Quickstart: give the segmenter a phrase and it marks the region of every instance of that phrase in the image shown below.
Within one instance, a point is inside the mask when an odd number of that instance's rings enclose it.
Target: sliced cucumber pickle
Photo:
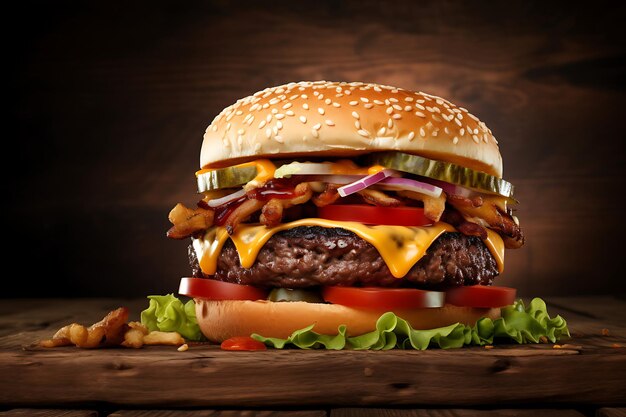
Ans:
[[[485,192],[498,194],[508,198],[513,198],[514,187],[511,183],[486,173],[474,170],[450,163],[433,160],[415,155],[399,152],[383,152],[372,154],[368,160],[370,163],[382,165],[384,167],[451,183]]]
[[[319,292],[311,290],[294,289],[282,288],[274,288],[270,293],[268,297],[268,301],[279,302],[290,302],[301,301],[313,303],[325,303]]]
[[[198,189],[200,193],[208,191],[226,188],[230,188],[246,184],[251,181],[256,177],[257,173],[256,167],[253,164],[252,166],[238,167],[229,167],[210,171],[198,175],[197,179]]]

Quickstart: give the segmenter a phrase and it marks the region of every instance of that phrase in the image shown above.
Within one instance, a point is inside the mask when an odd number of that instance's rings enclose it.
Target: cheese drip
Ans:
[[[217,261],[222,248],[228,237],[232,240],[238,252],[241,265],[245,268],[252,267],[260,250],[275,233],[301,226],[319,226],[329,228],[342,228],[352,232],[375,247],[378,251],[394,277],[401,278],[423,257],[427,249],[442,233],[456,231],[455,227],[443,222],[438,222],[431,226],[417,227],[379,225],[370,226],[355,222],[334,221],[315,218],[307,218],[287,223],[271,228],[257,224],[242,224],[238,225],[234,234],[229,236],[225,228],[221,227],[214,227],[208,230],[202,239],[193,239],[193,244],[202,272],[208,275],[215,274],[217,267]],[[503,272],[504,244],[499,235],[488,229],[488,236],[484,242],[494,257],[498,267],[499,272]]]

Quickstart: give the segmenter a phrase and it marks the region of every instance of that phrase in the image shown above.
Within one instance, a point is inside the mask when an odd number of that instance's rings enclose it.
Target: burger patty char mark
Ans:
[[[413,266],[405,277],[398,279],[394,277],[375,247],[352,232],[341,228],[326,228],[318,226],[302,226],[277,233],[262,247],[253,266],[247,270],[241,266],[237,251],[230,238],[224,245],[218,259],[216,274],[210,278],[227,282],[264,287],[303,288],[322,285],[398,287],[413,287],[427,289],[441,289],[464,285],[491,285],[498,272],[494,258],[480,238],[455,232],[446,232],[433,242],[423,257]],[[189,246],[189,260],[195,277],[206,277],[201,271],[192,245]]]

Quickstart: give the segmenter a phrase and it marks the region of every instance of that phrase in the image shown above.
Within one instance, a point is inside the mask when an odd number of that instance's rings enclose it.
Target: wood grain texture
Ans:
[[[567,409],[499,409],[495,410],[475,409],[392,409],[370,408],[342,408],[331,410],[329,417],[472,417],[476,416],[493,417],[535,417],[539,416],[562,417],[582,417],[585,415],[575,410]]]
[[[0,412],[0,416],[5,417],[98,417],[99,413],[94,410],[74,410],[52,409],[33,409],[23,408],[21,409],[16,409]]]
[[[284,410],[280,411],[262,410],[120,410],[109,414],[109,417],[204,417],[326,417],[328,413],[323,410]]]
[[[47,316],[52,322],[44,328],[37,326],[16,333],[9,318],[3,321],[10,331],[0,338],[0,375],[12,375],[0,380],[0,404],[7,406],[77,406],[95,401],[109,405],[157,408],[198,407],[297,407],[421,405],[449,405],[452,397],[456,406],[480,406],[501,407],[506,404],[593,405],[623,405],[623,387],[626,380],[626,335],[622,329],[603,337],[599,322],[588,333],[578,328],[578,314],[568,318],[574,337],[561,342],[557,348],[550,344],[524,345],[496,345],[493,349],[471,348],[448,350],[370,352],[366,351],[326,351],[270,350],[262,352],[227,352],[214,345],[191,346],[187,352],[178,352],[175,347],[151,347],[138,350],[124,349],[82,350],[70,347],[51,349],[34,348],[30,346],[37,339],[50,336],[63,322],[58,313],[69,312],[72,321],[81,309],[95,312],[85,322],[98,319],[104,310],[122,305],[145,306],[144,300],[84,300],[47,301],[35,300],[28,309],[28,300],[6,300],[1,307],[6,311],[28,310],[14,323],[39,323]],[[570,305],[565,299],[560,300],[567,310],[576,306],[605,304],[604,312],[611,316],[611,302],[616,312],[624,307],[623,302],[580,298]],[[324,382],[320,384],[320,371]]]
[[[210,120],[225,106],[264,87],[295,80],[320,79],[373,81],[440,94],[483,118],[500,141],[506,177],[516,185],[520,216],[528,242],[522,250],[507,252],[506,270],[499,283],[519,288],[522,294],[595,294],[625,292],[624,280],[614,279],[623,271],[613,255],[624,251],[625,222],[620,221],[623,206],[613,195],[624,183],[623,106],[626,88],[625,5],[606,1],[592,8],[574,4],[510,1],[505,4],[446,2],[328,0],[314,3],[280,1],[266,4],[214,0],[178,6],[139,1],[131,6],[113,2],[76,5],[66,0],[49,4],[25,0],[10,14],[18,29],[13,38],[8,82],[11,98],[9,134],[14,147],[10,160],[20,162],[21,169],[3,166],[8,205],[3,205],[4,218],[27,220],[5,224],[5,235],[11,236],[9,276],[33,270],[37,286],[26,280],[15,280],[12,294],[23,296],[112,295],[173,292],[180,276],[188,273],[185,244],[164,239],[167,211],[178,201],[194,203],[194,178],[202,135]],[[35,242],[40,249],[35,256],[28,250]]]
[[[626,417],[626,408],[599,408],[596,413],[596,417]]]

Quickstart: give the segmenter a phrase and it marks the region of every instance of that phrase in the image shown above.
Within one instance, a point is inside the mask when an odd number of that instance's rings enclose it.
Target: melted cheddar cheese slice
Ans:
[[[438,222],[431,226],[417,227],[377,225],[365,225],[355,222],[334,221],[315,218],[307,218],[287,223],[271,228],[257,224],[242,224],[238,225],[234,234],[229,236],[225,228],[221,227],[214,227],[208,230],[201,239],[193,239],[193,244],[202,272],[208,275],[215,274],[217,267],[217,261],[222,248],[228,237],[232,240],[238,252],[241,264],[245,268],[252,267],[261,248],[275,233],[301,226],[319,226],[329,228],[342,228],[352,232],[375,247],[389,268],[394,277],[401,278],[423,257],[427,249],[442,233],[456,231],[454,227],[444,222]],[[497,233],[487,229],[488,235],[484,242],[494,257],[499,271],[503,272],[504,246],[503,241]]]

